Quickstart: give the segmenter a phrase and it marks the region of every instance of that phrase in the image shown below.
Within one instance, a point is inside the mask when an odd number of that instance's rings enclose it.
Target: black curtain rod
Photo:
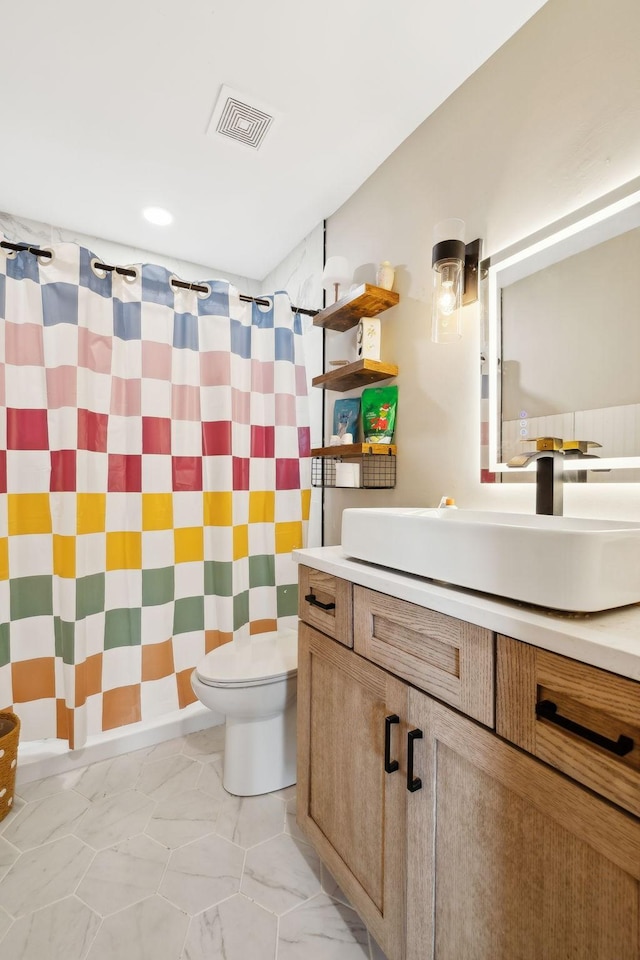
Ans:
[[[25,251],[38,257],[45,257],[49,259],[53,256],[51,251],[24,244],[16,244],[1,240],[0,247],[16,251]],[[136,277],[137,273],[134,269],[95,262],[93,267],[109,272],[115,272],[121,276]],[[175,278],[171,278],[170,282],[172,286],[204,293],[210,293],[208,286],[182,281]],[[268,299],[239,294],[239,299],[244,302],[253,302],[262,306],[271,306]],[[315,317],[319,311],[296,307],[291,305],[292,312],[309,316]]]

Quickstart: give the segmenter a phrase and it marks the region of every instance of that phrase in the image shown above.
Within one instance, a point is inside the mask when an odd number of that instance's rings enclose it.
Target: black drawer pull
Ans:
[[[557,706],[553,701],[544,700],[537,703],[535,708],[537,716],[541,717],[611,752],[617,756],[622,757],[631,752],[635,746],[632,738],[622,734],[614,741],[557,713]]]
[[[410,792],[416,792],[422,788],[422,782],[420,778],[413,775],[414,761],[414,744],[415,740],[422,739],[423,735],[422,731],[417,729],[408,732],[408,750],[407,773],[407,790]]]
[[[305,596],[305,600],[312,605],[316,606],[324,610],[330,610],[335,609],[336,604],[334,602],[326,603],[319,601],[314,593],[311,593]]]
[[[384,762],[385,772],[390,773],[395,772],[399,767],[399,761],[390,759],[391,742],[391,727],[395,724],[399,724],[399,716],[394,714],[385,717],[385,743]]]

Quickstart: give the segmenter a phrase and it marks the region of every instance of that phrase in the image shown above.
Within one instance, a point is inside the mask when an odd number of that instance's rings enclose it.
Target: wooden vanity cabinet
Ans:
[[[559,685],[549,679],[550,664],[542,658],[546,686],[532,685],[531,647],[499,636],[496,688],[485,630],[460,648],[459,640],[470,636],[467,624],[354,585],[354,651],[301,622],[298,685],[298,816],[300,825],[390,960],[640,960],[640,819],[596,793],[598,754],[589,754],[589,781],[573,772],[573,778],[536,757],[528,727],[535,719],[535,700],[523,709],[520,699]],[[615,683],[602,694],[610,716],[629,715],[620,704],[620,686]],[[481,697],[461,692],[472,673],[476,645],[478,681],[486,687]],[[622,797],[627,797],[636,773],[636,760],[630,761]],[[463,686],[452,681],[458,656],[470,659],[461,671]],[[484,725],[462,713],[464,701],[481,713]],[[443,626],[441,641],[458,651],[453,658],[437,644],[438,625]],[[410,678],[408,656],[418,656],[413,684],[394,675]],[[428,673],[428,658],[438,671],[435,696]],[[500,736],[490,729],[495,699]],[[419,632],[424,629],[428,655],[419,649]],[[637,697],[640,684],[625,680],[633,695]],[[384,764],[395,759],[398,768],[387,774]],[[386,669],[370,662],[358,650],[376,658]],[[587,680],[599,688],[598,670]],[[391,738],[385,751],[385,730]]]
[[[297,821],[390,960],[401,960],[404,931],[404,881],[406,849],[404,785],[399,770],[387,774],[385,767],[385,738],[389,761],[397,760],[404,733],[397,718],[406,716],[407,686],[399,680],[302,622],[299,628],[298,685],[298,758]]]
[[[640,822],[484,728],[412,688],[407,709],[412,723],[425,732],[415,749],[415,773],[422,778],[423,789],[409,797],[407,815],[406,960],[636,960],[640,959]]]

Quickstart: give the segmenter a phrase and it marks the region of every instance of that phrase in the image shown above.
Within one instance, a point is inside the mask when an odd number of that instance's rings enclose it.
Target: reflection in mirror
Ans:
[[[484,331],[482,378],[483,392],[483,480],[534,481],[535,463],[524,469],[511,469],[509,462],[535,450],[536,437],[557,436],[575,448],[565,462],[566,481],[597,483],[640,480],[640,304],[638,294],[640,267],[640,180],[508,250],[485,260],[481,266]]]

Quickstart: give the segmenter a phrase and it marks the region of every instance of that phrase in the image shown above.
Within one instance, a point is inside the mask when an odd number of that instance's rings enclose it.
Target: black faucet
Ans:
[[[563,512],[563,460],[564,452],[562,439],[551,437],[536,438],[536,451],[516,456],[509,461],[507,467],[523,467],[535,459],[537,461],[536,468],[536,514],[543,515],[556,515],[561,516]]]
[[[580,459],[599,459],[597,454],[591,454],[587,452],[589,448],[602,446],[594,441],[563,440],[555,437],[541,437],[535,439],[536,451],[518,455],[507,462],[508,467],[523,467],[535,459],[537,463],[536,468],[536,514],[561,516],[563,512],[563,483],[565,482],[563,466],[563,458]],[[587,471],[575,471],[575,481],[586,482]],[[574,475],[569,474],[572,480]]]

